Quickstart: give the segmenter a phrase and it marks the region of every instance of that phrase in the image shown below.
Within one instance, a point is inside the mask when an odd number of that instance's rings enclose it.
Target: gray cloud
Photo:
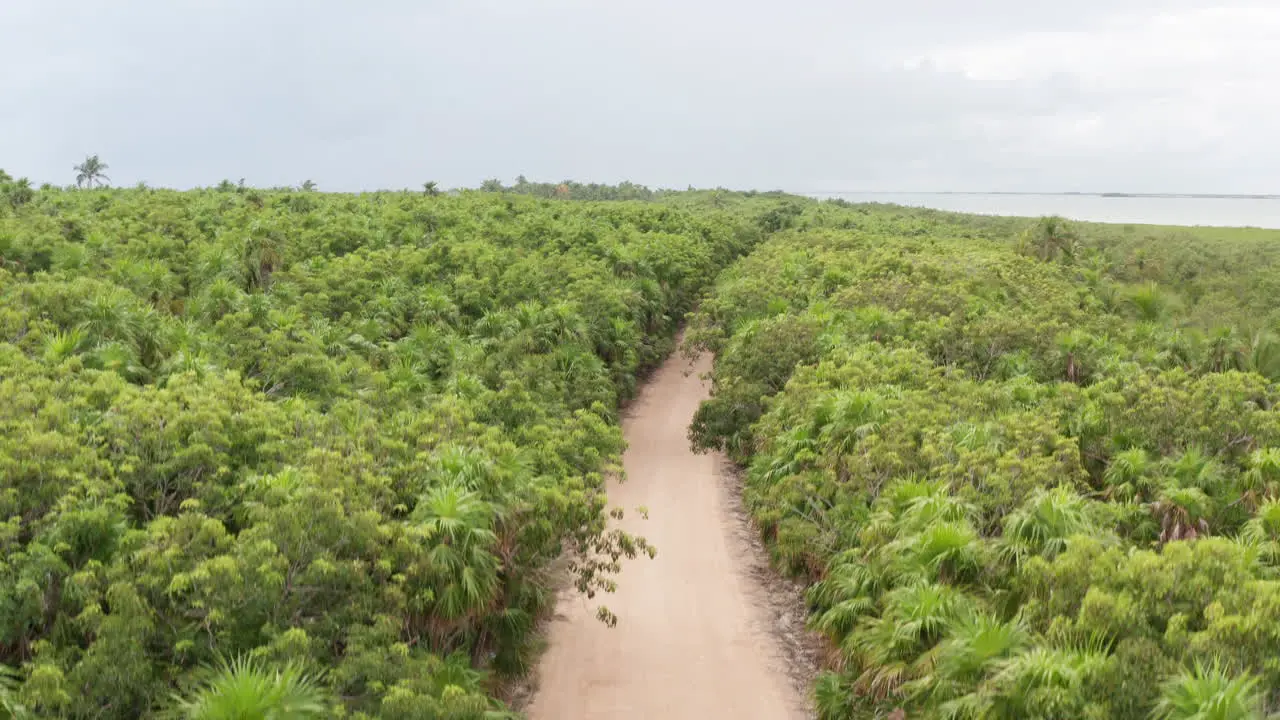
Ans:
[[[786,4],[761,0],[521,0],[379,0],[371,3],[141,0],[110,4],[87,0],[0,4],[0,44],[12,59],[0,71],[0,167],[39,181],[65,182],[84,153],[101,153],[118,184],[139,181],[184,187],[243,177],[256,184],[296,184],[309,177],[328,190],[415,186],[425,179],[472,186],[487,177],[597,180],[793,189],[943,189],[1276,191],[1280,141],[1271,137],[1280,108],[1273,90],[1280,65],[1280,7],[1269,1],[1085,0],[1075,3],[921,0],[874,3],[816,0]]]

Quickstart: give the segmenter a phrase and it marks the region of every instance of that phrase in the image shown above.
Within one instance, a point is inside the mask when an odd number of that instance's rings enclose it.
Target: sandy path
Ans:
[[[656,560],[642,558],[624,563],[617,592],[589,601],[574,595],[565,595],[549,631],[550,646],[540,664],[537,693],[527,710],[531,720],[704,720],[711,718],[790,720],[804,718],[800,697],[789,680],[787,662],[773,633],[764,590],[752,581],[753,564],[740,519],[732,512],[727,483],[720,474],[722,457],[692,454],[686,434],[692,416],[708,389],[699,376],[710,368],[706,356],[693,365],[676,353],[651,378],[629,410],[624,429],[629,447],[623,458],[628,480],[609,484],[610,505],[625,508],[626,517],[619,526],[647,537],[659,549]],[[619,624],[611,630],[594,618],[594,608],[602,602],[619,616]],[[649,508],[649,520],[642,520],[634,510],[638,505]]]

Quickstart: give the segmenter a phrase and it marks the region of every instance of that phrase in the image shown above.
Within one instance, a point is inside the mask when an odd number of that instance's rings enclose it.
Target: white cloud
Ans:
[[[1080,0],[1070,3],[1017,0],[896,0],[890,3],[851,3],[846,0],[614,0],[387,0],[361,5],[338,0],[227,0],[197,3],[145,0],[109,5],[93,0],[22,3],[0,1],[0,45],[19,60],[0,67],[0,163],[11,172],[62,183],[84,152],[102,153],[116,180],[187,186],[243,176],[258,184],[296,183],[309,176],[329,189],[413,186],[430,177],[448,184],[474,184],[489,176],[639,181],[672,186],[717,184],[794,189],[1088,189],[1254,191],[1280,189],[1280,139],[1272,137],[1280,114],[1280,1],[1229,0],[1221,9],[1210,0]]]
[[[1019,92],[1065,77],[1080,90],[1085,103],[1059,107],[1049,116],[1014,118],[1000,130],[1015,133],[1015,141],[1027,145],[1060,143],[1069,148],[1121,152],[1195,152],[1211,150],[1225,142],[1250,143],[1260,140],[1261,131],[1280,117],[1280,94],[1275,93],[1280,57],[1280,6],[1249,5],[1168,11],[1152,15],[1125,14],[1112,17],[1094,28],[1066,32],[1044,31],[1017,33],[996,41],[943,47],[907,61],[909,66],[928,66],[959,74],[977,85]]]

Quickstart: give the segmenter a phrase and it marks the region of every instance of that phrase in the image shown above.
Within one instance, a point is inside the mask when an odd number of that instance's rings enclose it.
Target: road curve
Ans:
[[[573,594],[564,595],[549,629],[549,648],[540,661],[537,690],[527,710],[530,720],[705,720],[713,717],[740,720],[800,720],[805,717],[801,699],[788,679],[786,660],[772,631],[762,592],[748,573],[749,555],[739,520],[729,509],[721,471],[726,461],[715,454],[692,454],[686,433],[693,414],[709,390],[700,377],[711,365],[707,355],[693,363],[674,353],[643,387],[623,423],[628,448],[624,456],[626,482],[609,484],[610,505],[623,507],[627,516],[618,525],[648,538],[658,549],[657,558],[625,561],[616,592],[590,601]],[[612,630],[595,619],[595,607],[603,601],[620,618]],[[637,506],[648,507],[649,519],[640,519]]]

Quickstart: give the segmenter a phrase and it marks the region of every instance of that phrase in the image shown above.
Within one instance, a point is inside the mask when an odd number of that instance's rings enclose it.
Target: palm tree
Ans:
[[[917,583],[890,591],[884,598],[884,609],[880,617],[866,617],[856,631],[848,635],[842,648],[861,672],[854,684],[856,691],[880,701],[898,694],[904,683],[910,681],[919,670],[915,667],[918,659],[946,634],[955,621],[972,611],[972,600],[960,590],[944,584]]]
[[[981,682],[988,672],[1005,659],[1023,651],[1031,644],[1031,637],[1022,619],[1018,618],[1005,622],[984,613],[977,612],[957,620],[948,635],[931,654],[931,671],[908,686],[911,694],[934,703],[950,701],[959,697]]]
[[[423,189],[424,195],[431,197],[439,196],[440,192],[437,181],[428,181],[423,183]]]
[[[427,555],[435,609],[425,619],[433,650],[444,651],[454,649],[455,642],[483,616],[497,597],[500,589],[499,560],[492,551],[498,540],[494,527],[499,509],[457,481],[431,490],[421,499],[412,516],[430,545]]]
[[[1280,448],[1263,448],[1253,452],[1247,462],[1248,468],[1240,477],[1241,500],[1250,509],[1264,500],[1276,498],[1280,491]]]
[[[891,546],[895,549],[900,548],[904,556],[929,577],[943,582],[956,583],[970,580],[976,576],[984,565],[983,551],[984,547],[978,534],[967,521],[933,523],[919,533]]]
[[[104,180],[109,182],[110,178],[104,173],[110,167],[101,161],[97,155],[87,156],[84,162],[72,168],[77,172],[76,180],[77,188],[86,186],[90,188],[103,184]]]
[[[114,372],[127,380],[140,381],[146,377],[147,371],[137,351],[133,345],[117,340],[112,340],[100,344],[90,353],[87,364],[91,367]]]
[[[1051,559],[1065,550],[1068,538],[1078,534],[1091,534],[1096,528],[1088,512],[1088,501],[1069,487],[1062,486],[1049,490],[1039,490],[1020,507],[1007,515],[1004,521],[1004,530],[999,542],[1002,555],[1018,566],[1032,556],[1039,556]]]
[[[1162,686],[1160,698],[1151,716],[1159,720],[1261,720],[1266,717],[1263,708],[1265,692],[1259,688],[1259,678],[1249,675],[1232,677],[1216,662],[1208,667],[1197,663],[1194,668],[1167,680]]]
[[[845,458],[859,442],[877,431],[887,415],[881,396],[872,391],[838,391],[823,398],[818,409],[824,420],[820,437],[826,449],[837,457],[840,480],[847,480],[847,472],[844,465]]]
[[[1264,502],[1258,507],[1252,519],[1246,522],[1241,531],[1240,538],[1244,543],[1257,549],[1261,557],[1274,566],[1280,561],[1280,500],[1271,499]]]
[[[35,197],[35,191],[29,179],[24,177],[11,182],[5,193],[11,206],[16,209],[29,202]]]
[[[1186,448],[1181,455],[1175,458],[1166,458],[1162,462],[1167,472],[1183,486],[1195,487],[1213,495],[1224,479],[1222,466],[1216,459],[1196,447]]]
[[[28,711],[17,700],[18,689],[18,674],[4,665],[0,665],[0,720],[21,720],[29,717]]]
[[[1212,500],[1199,488],[1179,486],[1176,482],[1167,482],[1156,499],[1150,506],[1151,511],[1161,526],[1160,542],[1194,539],[1209,532],[1207,519],[1213,508]]]
[[[332,716],[332,710],[326,693],[317,677],[303,672],[298,666],[290,664],[278,669],[272,669],[247,657],[242,657],[221,666],[213,677],[188,698],[177,697],[170,715],[179,720],[305,720]]]
[[[1078,239],[1076,232],[1068,221],[1058,216],[1042,217],[1035,227],[1024,234],[1023,240],[1038,259],[1047,262],[1062,257],[1069,257],[1074,253]]]
[[[315,182],[309,179],[308,179],[301,184],[300,189],[305,192],[311,192],[316,190],[317,186]]]
[[[1088,371],[1082,358],[1095,344],[1094,338],[1086,331],[1076,328],[1067,333],[1060,334],[1056,339],[1055,343],[1056,357],[1060,366],[1064,368],[1064,376],[1067,381],[1073,383],[1078,383],[1087,376]]]
[[[1252,371],[1273,381],[1280,380],[1280,338],[1269,332],[1259,332],[1253,337],[1251,342],[1237,360],[1241,370]]]
[[[247,291],[256,287],[264,290],[269,289],[271,276],[283,263],[283,243],[275,231],[261,229],[253,232],[246,238],[242,252],[242,262],[248,281]]]
[[[1155,322],[1163,317],[1167,312],[1172,304],[1172,300],[1168,294],[1159,287],[1156,283],[1152,282],[1144,286],[1131,290],[1126,297],[1127,304],[1134,309],[1139,319],[1145,322]]]
[[[1145,497],[1152,483],[1150,475],[1157,465],[1143,448],[1134,448],[1119,453],[1113,458],[1103,475],[1103,482],[1106,487],[1104,493],[1108,499],[1122,501],[1139,500]]]
[[[1210,333],[1207,344],[1207,362],[1209,370],[1213,372],[1222,372],[1229,369],[1239,349],[1240,341],[1236,329],[1232,326],[1217,327]]]
[[[1111,664],[1104,643],[1097,639],[1077,645],[1061,648],[1039,645],[996,662],[990,680],[973,693],[954,702],[960,707],[971,712],[956,712],[944,706],[944,712],[953,717],[1012,718],[1043,717],[1080,717],[1084,696],[1080,691],[1087,682],[1105,672]],[[979,708],[980,712],[973,714],[971,710]]]
[[[853,704],[856,696],[844,677],[835,673],[827,671],[821,673],[816,680],[814,690],[815,710],[819,720],[842,720],[853,716],[854,712]]]
[[[886,587],[886,575],[858,558],[853,561],[836,565],[826,577],[812,586],[807,593],[809,603],[825,609],[814,614],[809,621],[810,628],[825,635],[834,643],[839,644],[855,628],[858,621],[876,609],[875,599]]]
[[[85,329],[82,325],[63,331],[53,333],[45,336],[43,344],[43,358],[47,363],[56,364],[82,350],[87,340]]]

